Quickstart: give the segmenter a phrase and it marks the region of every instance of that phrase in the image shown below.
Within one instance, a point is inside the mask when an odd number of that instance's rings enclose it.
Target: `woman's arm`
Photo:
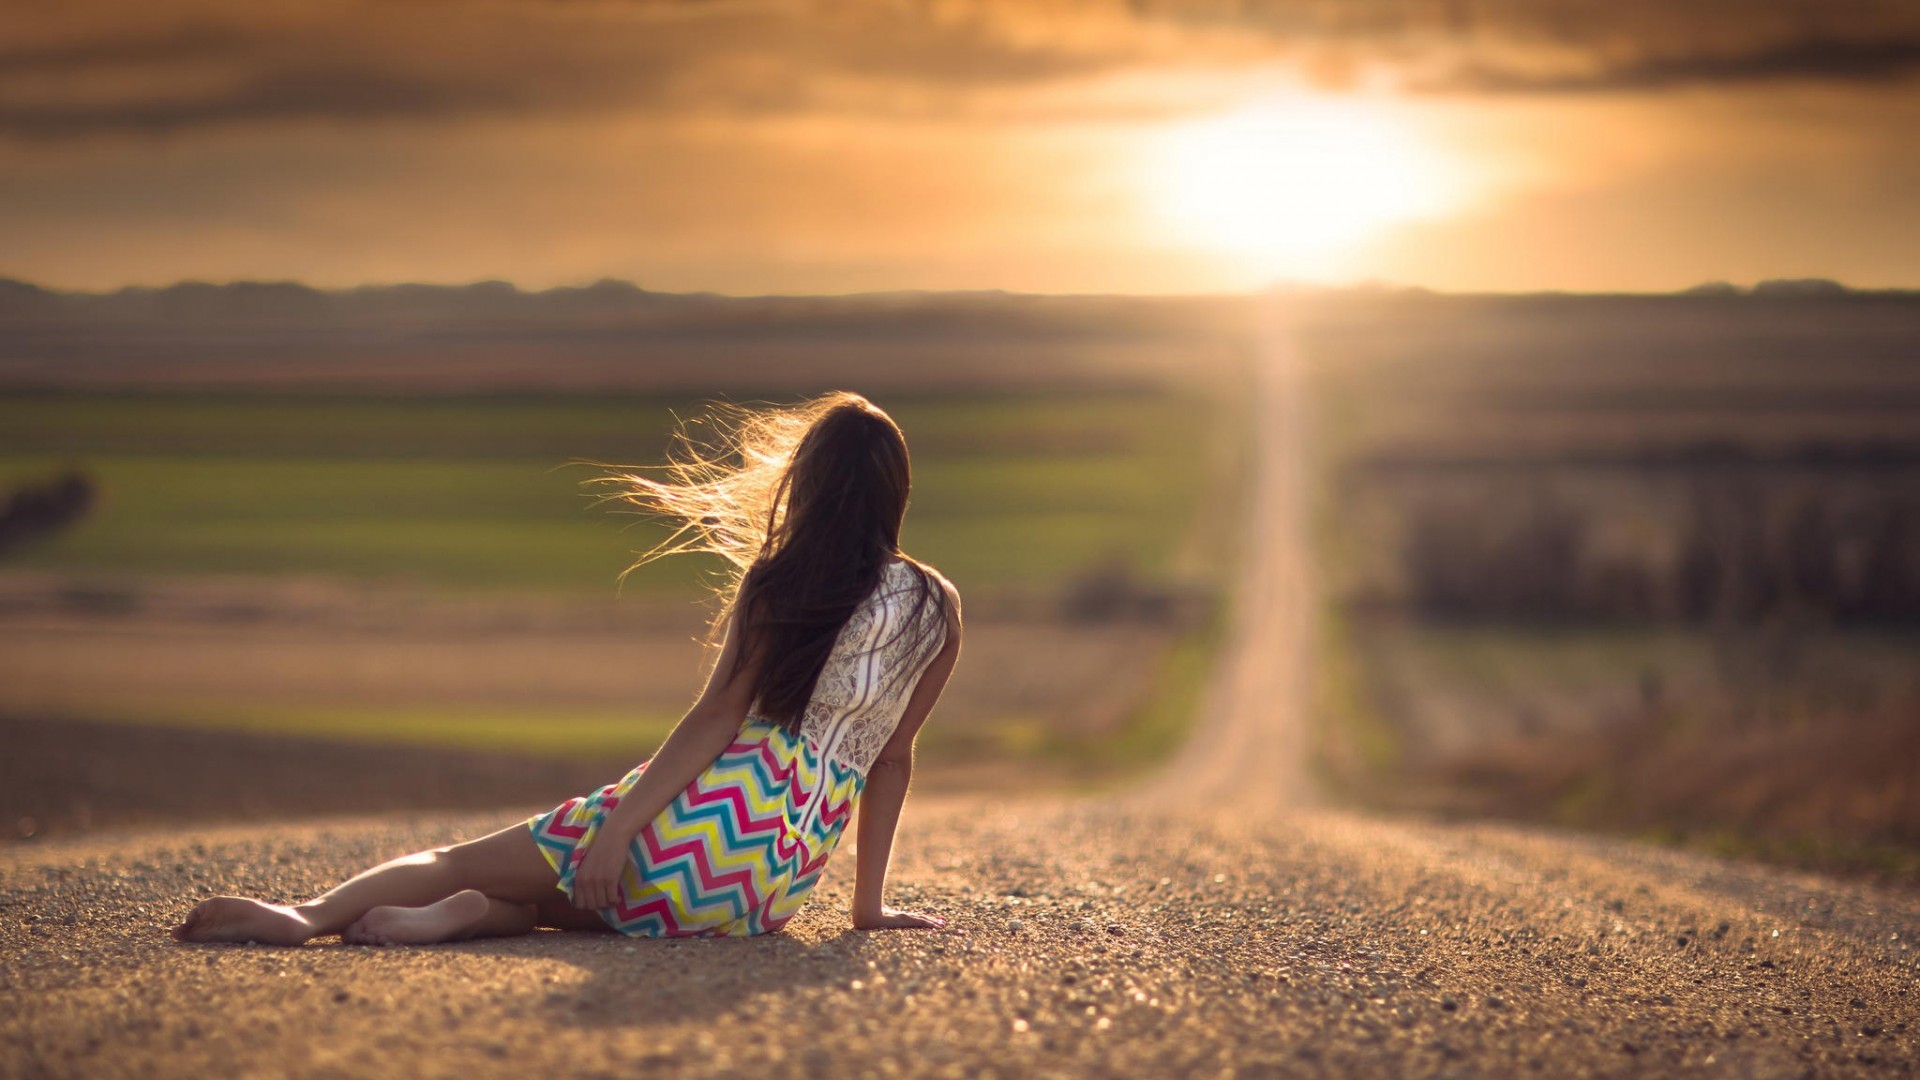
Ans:
[[[911,779],[914,739],[942,693],[958,659],[961,647],[961,624],[958,592],[943,582],[951,602],[946,640],[917,683],[898,726],[868,772],[858,811],[856,880],[851,921],[857,929],[934,928],[945,924],[943,920],[885,907],[883,896],[895,831]]]
[[[729,679],[740,645],[737,618],[729,621],[722,651],[698,702],[688,711],[644,769],[638,781],[605,818],[576,871],[572,901],[576,907],[592,910],[611,906],[617,901],[631,841],[720,755],[737,736],[750,706],[754,682],[752,665]]]

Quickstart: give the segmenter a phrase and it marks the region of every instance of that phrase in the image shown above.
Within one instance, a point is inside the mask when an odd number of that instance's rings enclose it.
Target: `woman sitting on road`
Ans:
[[[909,455],[901,431],[888,415],[859,395],[838,392],[789,408],[717,413],[718,444],[702,450],[683,428],[661,480],[626,472],[607,476],[615,498],[677,524],[676,532],[633,565],[684,550],[717,552],[732,568],[712,633],[720,652],[703,693],[655,755],[615,783],[486,837],[394,859],[297,906],[226,896],[203,900],[172,933],[179,941],[296,944],[332,933],[359,944],[413,944],[526,933],[538,926],[617,931],[633,936],[752,935],[777,931],[801,908],[858,804],[858,849],[852,920],[859,929],[939,927],[943,920],[886,907],[882,895],[896,825],[911,776],[914,739],[946,684],[960,651],[959,596],[943,575],[898,550],[910,483]]]

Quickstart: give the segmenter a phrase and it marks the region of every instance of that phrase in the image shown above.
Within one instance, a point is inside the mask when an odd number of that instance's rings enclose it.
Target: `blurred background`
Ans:
[[[406,5],[79,2],[0,12],[0,834],[21,839],[166,821],[557,801],[648,754],[700,687],[703,564],[670,561],[614,581],[655,527],[591,507],[579,459],[644,464],[702,398],[779,402],[833,387],[863,391],[902,421],[917,464],[906,548],[949,573],[968,598],[969,654],[921,747],[930,789],[1121,785],[1164,758],[1189,729],[1236,594],[1256,374],[1278,324],[1299,364],[1317,590],[1311,765],[1331,797],[1403,811],[1506,817],[1617,831],[1909,881],[1920,880],[1920,297],[1920,13],[1911,3],[1248,0],[768,3],[679,0],[430,0]]]

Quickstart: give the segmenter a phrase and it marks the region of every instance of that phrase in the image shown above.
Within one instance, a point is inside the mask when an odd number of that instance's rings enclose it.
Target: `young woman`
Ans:
[[[628,471],[603,477],[617,499],[678,527],[633,566],[682,550],[716,552],[729,568],[711,638],[719,652],[704,691],[656,754],[615,783],[486,837],[394,859],[296,906],[226,895],[202,901],[172,933],[179,941],[296,944],[331,933],[360,944],[412,944],[525,933],[538,926],[616,931],[635,936],[750,935],[776,931],[804,904],[857,805],[859,821],[853,924],[862,929],[939,927],[943,920],[886,907],[882,894],[896,825],[911,775],[914,742],[957,662],[961,638],[959,594],[937,571],[899,552],[899,537],[910,489],[910,460],[901,430],[884,412],[857,394],[836,393],[785,409],[715,411],[709,421],[717,437],[702,441],[684,427],[660,479]]]

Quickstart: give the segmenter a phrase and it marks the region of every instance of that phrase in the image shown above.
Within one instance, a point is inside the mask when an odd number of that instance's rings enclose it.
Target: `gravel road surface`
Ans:
[[[1192,748],[1134,793],[1098,799],[917,798],[909,803],[895,874],[894,902],[947,917],[946,932],[861,934],[847,929],[850,852],[784,934],[759,940],[659,942],[547,931],[521,938],[389,951],[319,942],[299,949],[175,945],[164,934],[196,897],[217,891],[300,898],[373,861],[507,824],[524,813],[348,820],[67,839],[0,849],[0,1076],[990,1076],[1899,1076],[1920,1064],[1920,897],[1754,866],[1554,831],[1383,820],[1313,806],[1302,780],[1297,703],[1309,653],[1292,374],[1279,332],[1261,390],[1267,411],[1246,581],[1230,647]]]

